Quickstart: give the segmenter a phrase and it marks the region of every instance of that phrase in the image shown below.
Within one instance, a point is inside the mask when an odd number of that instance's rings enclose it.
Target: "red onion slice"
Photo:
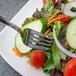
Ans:
[[[53,31],[53,37],[56,44],[60,51],[69,57],[74,58],[76,58],[76,54],[70,52],[63,47],[58,40],[55,33],[55,26],[54,24]]]

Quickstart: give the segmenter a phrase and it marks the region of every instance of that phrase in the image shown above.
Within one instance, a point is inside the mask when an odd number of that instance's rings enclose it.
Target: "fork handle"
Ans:
[[[14,24],[10,22],[1,16],[0,17],[0,22],[4,23],[5,24],[14,29],[20,33],[22,32],[21,28]]]

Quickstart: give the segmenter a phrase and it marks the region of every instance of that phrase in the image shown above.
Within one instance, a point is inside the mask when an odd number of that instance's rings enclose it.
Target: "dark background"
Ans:
[[[13,18],[15,14],[29,1],[27,0],[0,0],[0,16],[2,16],[8,20],[11,20],[12,18],[12,16]],[[14,70],[4,59],[0,56],[0,76],[22,76]],[[1,23],[0,24],[0,32],[5,26],[5,25]]]

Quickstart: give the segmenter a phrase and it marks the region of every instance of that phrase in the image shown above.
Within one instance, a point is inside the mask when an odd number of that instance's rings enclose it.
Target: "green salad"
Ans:
[[[57,45],[53,39],[52,42],[51,41],[50,48],[46,50],[35,49],[27,46],[28,46],[24,45],[25,41],[26,41],[26,36],[27,36],[27,30],[24,29],[29,28],[44,34],[53,37],[53,28],[55,24],[55,31],[57,31],[55,32],[56,33],[56,36],[58,40],[63,47],[72,53],[74,53],[74,54],[76,53],[76,1],[69,1],[69,0],[59,0],[56,2],[56,0],[43,0],[43,7],[41,8],[41,10],[38,10],[38,8],[36,9],[36,11],[33,13],[32,17],[28,18],[25,19],[24,23],[22,24],[22,28],[21,29],[24,30],[24,33],[23,33],[23,40],[21,39],[20,34],[18,32],[15,38],[15,48],[13,48],[14,53],[15,52],[18,56],[22,57],[22,56],[27,56],[29,58],[29,61],[27,61],[29,64],[30,65],[36,68],[39,68],[42,67],[43,68],[43,71],[44,73],[49,74],[50,72],[51,76],[76,76],[76,71],[72,71],[73,73],[71,73],[71,75],[70,75],[71,70],[68,69],[65,71],[64,66],[66,68],[65,66],[68,61],[71,60],[71,57],[67,56],[66,54],[64,54],[58,49]],[[70,69],[73,69],[76,70],[76,69],[74,69],[74,67]],[[76,67],[76,64],[75,64],[75,67]],[[69,70],[68,72],[67,70]],[[75,60],[76,61],[76,59]],[[66,72],[67,71],[67,73]],[[76,63],[76,62],[75,62]],[[68,65],[67,65],[68,66]]]

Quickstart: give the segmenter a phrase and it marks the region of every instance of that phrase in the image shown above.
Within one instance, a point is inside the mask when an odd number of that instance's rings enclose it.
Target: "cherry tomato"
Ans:
[[[38,68],[42,66],[45,60],[45,56],[43,52],[40,50],[35,50],[31,53],[30,58],[30,62],[32,65],[33,66],[36,68]]]
[[[45,5],[47,1],[45,0],[43,0],[43,5]],[[54,6],[56,2],[56,0],[51,0],[54,2]]]
[[[43,5],[47,4],[46,3],[46,0],[43,0]]]
[[[64,17],[59,19],[57,20],[60,21],[64,23],[64,24],[69,23],[69,16],[68,16],[64,14],[59,14],[57,17],[57,18],[62,17]]]
[[[70,62],[69,60],[65,66],[63,73],[63,76],[76,76],[76,58],[71,59]]]

